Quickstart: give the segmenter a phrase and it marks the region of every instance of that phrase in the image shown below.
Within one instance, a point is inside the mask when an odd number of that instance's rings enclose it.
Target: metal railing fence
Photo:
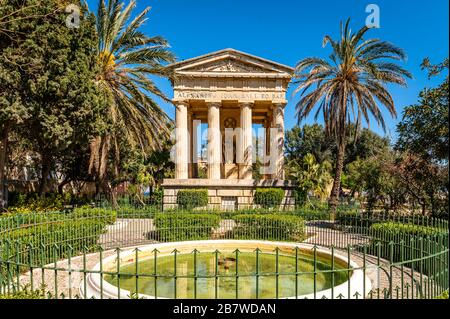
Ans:
[[[197,284],[208,281],[213,292],[210,298],[222,298],[220,291],[225,283],[236,293],[227,297],[241,298],[240,292],[251,288],[251,293],[243,297],[269,298],[299,297],[298,291],[303,287],[301,278],[307,278],[311,286],[309,298],[317,298],[325,288],[318,280],[325,277],[331,290],[330,298],[375,298],[379,299],[406,298],[434,298],[448,290],[448,221],[424,216],[401,216],[385,214],[367,214],[349,210],[339,213],[334,219],[325,211],[298,209],[286,211],[256,208],[234,211],[207,209],[184,211],[173,210],[163,211],[153,208],[95,209],[82,212],[61,212],[0,216],[0,294],[8,295],[22,291],[42,289],[44,298],[88,298],[88,276],[98,274],[117,287],[117,296],[123,298],[121,283],[126,277],[130,294],[126,297],[137,298],[143,295],[141,279],[153,287],[152,296],[175,298],[199,298]],[[310,269],[298,269],[298,248],[294,248],[289,253],[274,246],[273,252],[266,252],[272,260],[269,265],[260,263],[262,256],[258,249],[246,253],[245,260],[255,260],[250,272],[240,272],[239,261],[241,252],[235,251],[235,265],[227,272],[201,272],[197,261],[205,252],[217,254],[210,262],[218,266],[220,253],[226,253],[212,241],[209,251],[193,249],[190,254],[178,254],[176,245],[170,254],[163,256],[155,255],[149,257],[156,267],[139,270],[140,246],[157,243],[231,239],[297,243],[310,245]],[[347,293],[338,292],[336,279],[358,270],[363,272],[363,290],[353,290],[350,280],[344,281],[348,286]],[[317,251],[324,247],[331,253],[331,264],[324,268],[318,268],[319,259]],[[121,269],[122,253],[134,249],[134,267]],[[103,268],[102,261],[107,256],[116,256],[115,269]],[[263,295],[262,278],[273,284],[274,295]],[[178,260],[185,259],[192,269],[187,273],[180,273]],[[334,253],[346,257],[346,264],[336,267]],[[291,258],[294,268],[282,269],[283,263],[280,258]],[[171,290],[165,293],[158,289],[159,283],[170,282]],[[287,278],[294,278],[290,292],[283,291]],[[109,298],[104,292],[100,286],[100,298]],[[188,295],[179,295],[184,288],[190,290]],[[358,267],[349,266],[355,261]],[[160,270],[159,261],[164,266]],[[94,269],[99,263],[101,268]]]

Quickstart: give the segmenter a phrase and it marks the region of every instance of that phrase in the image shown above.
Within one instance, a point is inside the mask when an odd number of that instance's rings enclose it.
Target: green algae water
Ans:
[[[298,259],[293,255],[265,253],[245,252],[240,252],[236,261],[236,253],[222,253],[217,255],[212,252],[202,252],[195,254],[177,254],[176,259],[174,255],[157,257],[156,268],[154,259],[150,258],[126,265],[120,267],[119,287],[133,293],[137,292],[143,294],[165,298],[191,299],[236,298],[260,298],[265,299],[276,298],[278,289],[278,298],[294,297],[297,290],[297,295],[309,294],[314,292],[314,277],[316,284],[316,291],[324,290],[340,284],[348,280],[348,273],[343,267],[335,263],[333,272],[326,272],[332,269],[331,260],[317,256],[315,264],[313,255],[298,252]],[[117,275],[105,275],[104,279],[116,287],[118,283]],[[315,276],[314,267],[317,271]]]

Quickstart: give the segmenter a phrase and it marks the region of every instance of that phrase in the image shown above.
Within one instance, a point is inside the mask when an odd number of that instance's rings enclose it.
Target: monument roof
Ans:
[[[291,77],[294,71],[292,67],[236,50],[231,48],[221,50],[217,51],[171,64],[169,67],[174,68],[175,72],[179,74],[206,76],[213,76],[222,75],[227,76],[227,74],[234,76],[243,75],[286,77]]]

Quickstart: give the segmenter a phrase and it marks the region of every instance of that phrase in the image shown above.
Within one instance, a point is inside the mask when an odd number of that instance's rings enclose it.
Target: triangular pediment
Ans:
[[[171,65],[174,69],[176,73],[183,74],[196,74],[200,73],[209,74],[270,74],[289,77],[293,74],[293,69],[290,67],[245,53],[232,49],[226,49],[176,63]]]
[[[269,72],[274,72],[273,70],[249,63],[244,62],[233,58],[224,58],[222,59],[213,61],[213,62],[204,63],[199,65],[190,67],[183,69],[183,71],[211,72],[226,72],[237,73],[256,72],[260,73]]]

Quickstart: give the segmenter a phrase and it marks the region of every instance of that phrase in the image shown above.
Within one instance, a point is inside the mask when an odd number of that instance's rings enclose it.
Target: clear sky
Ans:
[[[449,0],[278,0],[143,0],[137,0],[137,12],[148,6],[152,7],[143,30],[150,35],[161,35],[167,39],[179,60],[187,59],[225,48],[232,48],[288,65],[293,66],[301,59],[310,56],[329,57],[330,47],[322,48],[322,39],[325,34],[338,35],[340,21],[350,17],[352,29],[356,30],[363,26],[368,13],[364,11],[368,4],[377,4],[380,9],[380,28],[369,30],[367,37],[374,37],[389,41],[404,49],[408,55],[408,60],[402,65],[413,74],[414,78],[408,82],[408,88],[392,87],[391,92],[395,101],[398,114],[397,119],[392,119],[387,112],[384,112],[388,130],[387,134],[395,139],[395,127],[400,119],[403,107],[415,103],[421,88],[435,86],[442,78],[428,80],[426,72],[420,70],[420,64],[424,57],[429,57],[432,63],[438,63],[448,56],[449,46]],[[298,97],[292,96],[292,84],[287,96],[289,101],[286,110],[285,124],[288,129],[296,124],[295,107]],[[172,89],[169,82],[164,80],[156,80],[159,86],[168,96],[172,97]],[[174,107],[163,103],[163,107],[173,119]],[[385,135],[375,122],[371,122],[371,129],[380,134]],[[96,11],[97,0],[88,0],[90,9]],[[314,123],[313,115],[302,123]]]

